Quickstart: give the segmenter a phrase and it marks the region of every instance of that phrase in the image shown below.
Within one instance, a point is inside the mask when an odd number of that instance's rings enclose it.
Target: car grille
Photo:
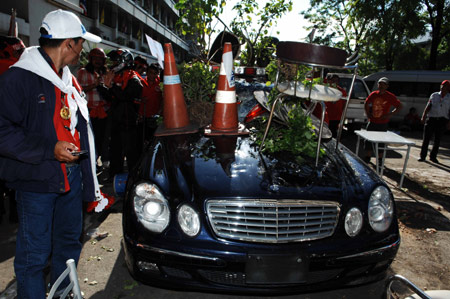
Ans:
[[[214,232],[219,237],[232,240],[239,240],[251,242],[276,243],[297,242],[320,239],[332,235],[337,224],[340,209],[338,204],[334,202],[322,201],[284,200],[267,200],[263,199],[255,200],[240,200],[208,200],[206,204],[207,213]]]

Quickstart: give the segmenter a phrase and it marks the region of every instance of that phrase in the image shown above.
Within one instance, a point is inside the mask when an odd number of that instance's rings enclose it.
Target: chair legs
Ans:
[[[62,290],[62,294],[58,297],[62,298],[66,298],[71,290],[73,294],[73,298],[78,299],[82,299],[81,291],[80,289],[75,261],[72,259],[66,260],[67,269],[60,275],[53,285],[46,299],[54,298],[56,292],[61,284],[68,275],[70,280],[69,285]]]

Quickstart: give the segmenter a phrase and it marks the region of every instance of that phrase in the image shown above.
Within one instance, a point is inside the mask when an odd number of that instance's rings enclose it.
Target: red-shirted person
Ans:
[[[106,55],[102,48],[94,48],[89,52],[87,65],[79,70],[77,74],[77,79],[86,95],[86,98],[88,102],[89,114],[94,131],[97,156],[102,156],[102,160],[105,160],[106,153],[107,149],[102,149],[104,142],[107,123],[107,112],[110,106],[110,105],[104,97],[105,90],[104,83],[104,77],[107,76],[113,77],[114,73],[112,71],[108,72],[105,66],[106,60]]]
[[[338,128],[345,105],[347,94],[346,90],[338,85],[340,77],[336,74],[334,74],[327,78],[327,82],[330,86],[338,89],[342,93],[342,97],[340,100],[333,102],[327,102],[325,103],[329,121],[329,129],[331,130],[333,138],[336,138],[337,134]]]
[[[387,77],[383,77],[378,80],[378,90],[371,93],[365,101],[365,111],[369,121],[367,127],[367,131],[387,131],[390,118],[399,112],[402,107],[402,105],[395,95],[387,90],[389,86],[389,81]],[[366,143],[364,160],[368,163],[372,155],[372,144]],[[384,144],[380,144],[381,147],[384,147]],[[381,152],[378,158],[381,158]]]
[[[141,135],[143,139],[143,144],[149,141],[152,137],[155,130],[156,130],[157,124],[156,120],[160,113],[162,101],[162,93],[160,87],[160,70],[158,64],[150,64],[147,69],[146,84],[143,84],[142,99],[139,110],[139,114],[141,131]]]

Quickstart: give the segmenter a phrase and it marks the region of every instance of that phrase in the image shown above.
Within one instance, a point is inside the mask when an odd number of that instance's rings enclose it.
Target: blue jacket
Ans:
[[[50,81],[24,69],[13,67],[0,76],[0,179],[6,181],[8,187],[18,190],[33,192],[50,192],[61,193],[65,192],[64,179],[64,174],[61,168],[61,163],[54,158],[54,149],[58,140],[53,121],[55,106],[55,87]],[[83,201],[95,201],[94,186],[89,158],[85,157],[80,162],[83,180]],[[81,149],[89,149],[88,142],[87,123],[78,111],[78,122],[77,129],[80,134]],[[50,58],[40,49],[42,55],[51,64]]]

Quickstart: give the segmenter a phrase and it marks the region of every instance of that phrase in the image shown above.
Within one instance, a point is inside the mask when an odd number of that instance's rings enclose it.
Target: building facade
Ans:
[[[171,42],[174,50],[176,61],[185,61],[189,51],[189,45],[180,37],[175,28],[175,24],[179,17],[174,0],[3,0],[0,9],[0,34],[7,34],[9,29],[11,10],[16,9],[17,14],[16,18],[19,36],[27,46],[38,45],[39,30],[43,17],[49,12],[59,8],[71,11],[79,15],[87,30],[102,37],[102,44],[85,43],[85,50],[88,51],[95,47],[100,47],[106,50],[120,48],[127,48],[135,54],[146,57],[149,62],[155,62],[156,58],[151,55],[145,35],[147,35],[162,44]]]

